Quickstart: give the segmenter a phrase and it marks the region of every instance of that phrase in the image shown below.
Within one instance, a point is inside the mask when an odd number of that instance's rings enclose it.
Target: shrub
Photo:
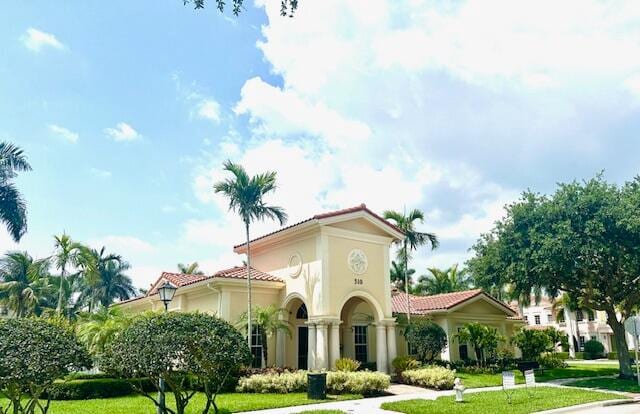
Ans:
[[[255,393],[281,393],[302,392],[307,390],[307,371],[301,370],[300,371],[277,373],[255,374],[248,377],[244,377],[240,379],[236,388],[236,392]]]
[[[455,377],[454,371],[443,367],[435,366],[403,371],[402,377],[405,383],[424,387],[442,390],[448,390],[453,388]]]
[[[608,359],[611,360],[616,360],[618,359],[618,355],[617,352],[609,352],[607,356]]]
[[[350,358],[341,358],[337,360],[336,361],[336,370],[339,371],[350,372],[354,372],[358,370],[361,364],[359,361],[354,360]]]
[[[48,399],[44,405],[40,399],[55,380],[68,374],[70,370],[86,368],[90,363],[86,350],[77,340],[72,331],[46,321],[42,319],[21,319],[0,320],[0,388],[9,401],[7,406],[0,407],[1,413],[35,412],[36,408],[43,413],[47,412],[49,404]]]
[[[427,363],[433,361],[444,350],[447,345],[447,336],[445,332],[440,326],[429,320],[419,319],[407,326],[405,333],[405,337],[407,341],[416,351],[417,360]]]
[[[497,328],[492,327],[475,322],[465,323],[456,336],[456,338],[462,343],[470,342],[475,351],[477,363],[484,365],[488,359],[494,358],[497,352],[499,343],[505,340],[504,336],[498,332]]]
[[[135,392],[131,384],[127,381],[122,379],[108,378],[98,378],[96,379],[84,379],[64,381],[57,381],[48,389],[47,394],[51,400],[77,400],[118,397],[129,395]]]
[[[585,357],[584,352],[575,352],[575,359],[581,360],[586,358]]]
[[[560,358],[564,360],[570,359],[569,358],[569,352],[564,352],[564,351],[562,352],[557,352],[556,355]]]
[[[327,391],[332,394],[361,394],[367,396],[378,395],[384,392],[390,385],[390,376],[384,373],[367,371],[351,372],[337,371],[339,372],[328,372],[327,377]]]
[[[420,364],[417,360],[410,356],[398,356],[392,360],[392,365],[397,376],[401,378],[403,372],[410,369],[414,369],[419,368]]]
[[[538,330],[522,327],[511,339],[512,343],[520,348],[524,360],[533,361],[537,359],[540,355],[542,353],[548,350],[551,346],[551,339],[546,332]]]
[[[542,355],[538,358],[538,362],[542,368],[547,369],[562,368],[566,368],[567,366],[562,357],[555,353],[549,353]]]
[[[599,341],[595,339],[591,339],[584,344],[584,359],[594,359],[601,358],[604,352],[604,348],[603,344]]]

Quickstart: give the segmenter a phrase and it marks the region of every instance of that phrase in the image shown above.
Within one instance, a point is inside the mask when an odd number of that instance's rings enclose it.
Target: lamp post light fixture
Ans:
[[[158,288],[158,292],[160,299],[164,305],[164,311],[167,312],[169,303],[173,300],[177,287],[166,280],[163,285]],[[165,386],[164,381],[162,377],[160,377],[159,380],[158,405],[157,414],[166,414],[165,397]]]

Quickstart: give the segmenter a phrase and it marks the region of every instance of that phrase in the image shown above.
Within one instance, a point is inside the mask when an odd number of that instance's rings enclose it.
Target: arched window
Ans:
[[[298,309],[296,315],[296,319],[308,319],[308,315],[306,306],[304,305],[306,304],[302,304]]]

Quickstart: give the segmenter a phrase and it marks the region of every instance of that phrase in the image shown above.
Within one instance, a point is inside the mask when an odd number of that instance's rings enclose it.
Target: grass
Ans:
[[[344,411],[336,410],[311,410],[309,411],[303,411],[296,414],[345,414]]]
[[[248,411],[272,408],[277,408],[326,402],[363,398],[359,395],[349,395],[331,396],[326,400],[310,400],[305,393],[273,394],[228,393],[219,395],[216,401],[219,408],[234,412]],[[146,414],[156,412],[153,403],[144,396],[133,396],[116,398],[68,401],[52,401],[48,412],[52,414],[79,414],[107,412],[111,414]],[[200,414],[205,404],[206,400],[203,394],[196,394],[187,406],[186,413],[191,414]],[[169,393],[167,400],[170,405],[174,404],[173,398]],[[0,405],[4,404],[6,400],[2,400]]]
[[[605,390],[610,390],[634,393],[640,393],[640,387],[635,379],[602,378],[596,378],[592,379],[585,379],[571,382],[565,385],[572,386],[590,388],[595,388]]]
[[[598,401],[625,398],[615,394],[571,389],[561,389],[541,386],[531,391],[531,397],[524,388],[514,390],[512,396],[512,403],[508,404],[505,393],[501,391],[495,391],[471,393],[465,394],[465,403],[456,403],[453,396],[440,397],[435,400],[409,400],[382,404],[383,409],[410,414],[419,414],[423,413],[436,414],[455,414],[476,413],[507,414],[526,414],[549,409],[558,408]]]
[[[619,373],[619,367],[614,364],[603,364],[599,365],[593,364],[582,364],[571,362],[567,368],[547,369],[541,373],[537,371],[536,376],[536,382],[545,382],[557,379],[575,378],[579,378],[616,375]],[[500,386],[502,383],[502,373],[492,374],[476,374],[459,372],[455,375],[462,379],[466,388],[474,388],[494,386]],[[516,383],[520,384],[524,382],[524,377],[520,371],[515,370],[516,374]]]

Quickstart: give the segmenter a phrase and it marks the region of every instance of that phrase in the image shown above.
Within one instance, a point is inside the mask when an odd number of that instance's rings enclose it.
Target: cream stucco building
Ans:
[[[406,354],[408,349],[396,320],[396,314],[406,312],[407,300],[405,295],[392,292],[389,275],[391,244],[403,238],[403,232],[371,211],[364,204],[353,208],[318,215],[251,241],[252,285],[252,298],[254,305],[275,305],[285,310],[282,317],[288,321],[292,335],[283,332],[269,338],[267,361],[260,361],[261,349],[260,339],[256,334],[252,345],[256,364],[312,369],[332,368],[339,357],[350,357],[376,366],[379,371],[390,372],[390,362],[398,355]],[[496,327],[508,337],[522,322],[511,308],[479,290],[424,297],[409,296],[411,312],[416,317],[430,317],[447,331],[450,346],[441,354],[443,359],[473,358],[474,353],[455,341],[455,333],[465,322],[479,321]],[[234,267],[206,276],[163,273],[154,286],[168,281],[179,288],[169,307],[170,311],[200,311],[212,313],[233,323],[247,310],[246,271],[244,267]],[[162,309],[161,304],[153,286],[148,295],[118,304],[124,309],[133,312]],[[246,244],[233,247],[237,254],[246,254]]]

